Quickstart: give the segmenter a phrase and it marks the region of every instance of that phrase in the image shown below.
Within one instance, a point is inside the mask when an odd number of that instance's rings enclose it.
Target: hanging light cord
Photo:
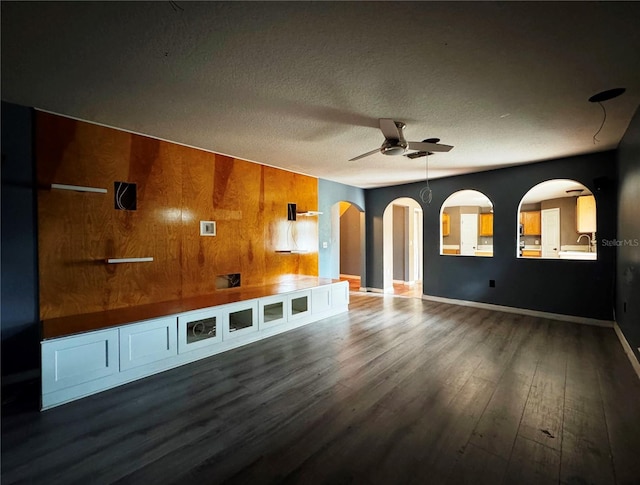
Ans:
[[[597,131],[593,136],[593,140],[594,146],[597,142],[601,141],[597,139],[597,135],[599,134],[603,127],[605,123],[606,119],[606,110],[604,106],[601,102],[597,102],[601,107],[603,111],[603,119],[599,129]]]
[[[428,160],[429,152],[425,156],[425,162],[426,182],[426,186],[421,189],[420,194],[420,198],[422,202],[426,204],[430,204],[432,199],[432,190],[430,189],[429,182],[428,164]]]

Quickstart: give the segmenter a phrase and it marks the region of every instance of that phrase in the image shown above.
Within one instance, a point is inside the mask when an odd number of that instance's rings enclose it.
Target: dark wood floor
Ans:
[[[123,483],[148,484],[180,483],[405,484],[640,484],[640,384],[612,330],[413,299],[352,294],[351,312],[41,413],[14,401],[6,403],[2,423],[2,483],[83,484]]]

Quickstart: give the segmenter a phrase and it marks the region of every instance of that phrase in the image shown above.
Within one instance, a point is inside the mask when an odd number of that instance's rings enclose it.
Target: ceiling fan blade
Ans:
[[[355,161],[360,159],[374,154],[380,151],[380,150],[381,149],[377,148],[373,150],[360,155],[349,160],[350,161]]]
[[[448,145],[432,143],[424,142],[408,142],[408,148],[412,150],[424,151],[435,152],[446,152],[450,151],[453,147]]]
[[[397,126],[395,121],[391,119],[379,119],[380,128],[386,139],[393,139],[397,140],[400,139],[400,133]]]

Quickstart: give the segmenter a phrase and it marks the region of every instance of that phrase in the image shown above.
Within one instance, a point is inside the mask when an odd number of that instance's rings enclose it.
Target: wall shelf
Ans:
[[[51,189],[60,190],[65,190],[81,192],[100,193],[107,193],[107,189],[101,188],[82,186],[71,185],[63,184],[51,184]]]
[[[297,212],[297,215],[300,216],[306,216],[308,217],[322,215],[323,213],[324,212],[316,211],[300,211],[302,212]]]
[[[110,258],[106,260],[106,263],[110,264],[127,263],[150,262],[151,262],[155,259],[152,257],[142,257],[138,258]]]

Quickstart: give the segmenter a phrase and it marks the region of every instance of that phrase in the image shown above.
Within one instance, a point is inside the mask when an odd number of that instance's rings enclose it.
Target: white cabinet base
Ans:
[[[273,336],[334,315],[348,311],[348,282],[338,283],[204,309],[82,334],[43,341],[41,345],[42,357],[42,410],[47,409],[161,372]],[[187,331],[190,327],[192,334],[202,337],[201,332],[215,332],[210,338],[190,339],[192,343],[188,344]],[[192,323],[202,321],[202,328]]]
[[[124,326],[119,328],[120,355],[120,370],[123,371],[162,360],[177,354],[177,330],[175,317],[169,317],[147,322]]]

